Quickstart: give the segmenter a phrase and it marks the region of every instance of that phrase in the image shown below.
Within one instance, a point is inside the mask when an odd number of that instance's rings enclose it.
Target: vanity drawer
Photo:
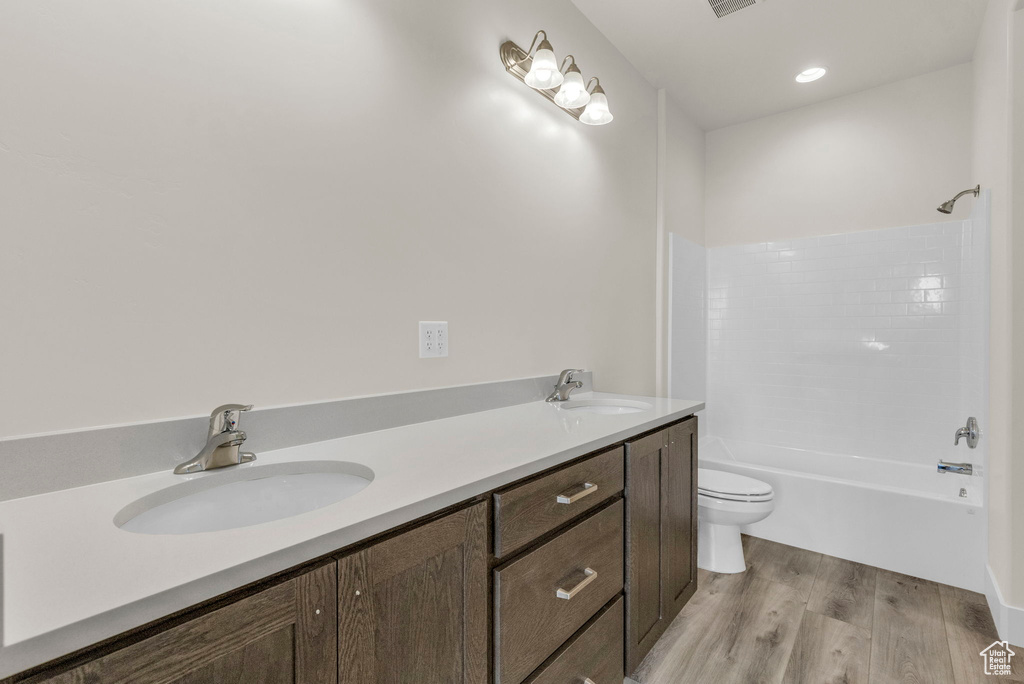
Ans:
[[[529,679],[527,684],[564,684],[590,681],[596,684],[620,684],[624,679],[623,654],[624,632],[624,599],[620,597],[546,665]]]
[[[494,573],[495,617],[495,667],[497,684],[519,684],[623,588],[623,501],[619,500]]]
[[[624,449],[619,447],[527,483],[494,495],[495,527],[495,557],[504,557],[524,546],[543,534],[563,524],[621,492],[624,485]]]

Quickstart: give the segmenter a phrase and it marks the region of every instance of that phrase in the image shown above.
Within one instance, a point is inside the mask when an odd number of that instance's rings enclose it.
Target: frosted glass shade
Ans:
[[[611,122],[614,118],[609,110],[607,98],[603,91],[598,88],[592,95],[589,103],[579,119],[581,123],[592,125],[603,125]]]
[[[564,76],[564,80],[559,90],[554,99],[555,103],[561,107],[566,108],[578,108],[586,106],[591,101],[591,95],[588,93],[580,71],[573,65]]]
[[[563,83],[564,78],[559,69],[556,58],[552,50],[544,46],[548,41],[544,41],[541,48],[534,55],[530,71],[524,79],[527,85],[538,90],[544,90],[556,88]]]

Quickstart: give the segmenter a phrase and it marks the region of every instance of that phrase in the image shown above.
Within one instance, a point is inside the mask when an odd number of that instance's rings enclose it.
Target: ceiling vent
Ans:
[[[721,18],[738,11],[757,4],[758,0],[708,0],[717,17]]]

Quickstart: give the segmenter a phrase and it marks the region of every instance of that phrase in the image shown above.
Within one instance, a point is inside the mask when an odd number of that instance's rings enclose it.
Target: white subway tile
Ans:
[[[708,250],[707,402],[715,416],[713,434],[773,444],[897,459],[934,458],[934,450],[923,454],[921,445],[944,444],[946,423],[959,417],[966,397],[983,397],[983,372],[974,361],[986,349],[983,315],[967,303],[982,301],[987,279],[987,231],[969,221],[870,231]],[[865,432],[865,423],[879,429]]]

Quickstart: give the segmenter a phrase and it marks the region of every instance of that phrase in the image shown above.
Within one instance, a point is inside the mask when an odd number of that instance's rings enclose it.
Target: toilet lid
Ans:
[[[771,486],[756,479],[724,471],[698,468],[698,492],[708,496],[730,500],[751,501],[763,501],[771,498],[773,494]]]

